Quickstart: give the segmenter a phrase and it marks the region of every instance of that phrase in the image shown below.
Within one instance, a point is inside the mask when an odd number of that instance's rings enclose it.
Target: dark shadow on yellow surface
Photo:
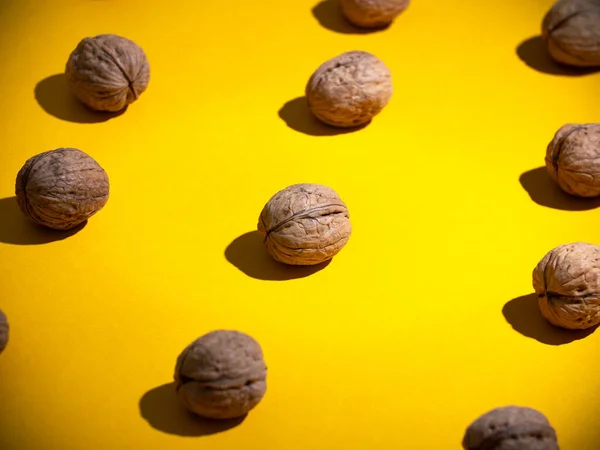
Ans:
[[[75,228],[67,231],[54,230],[36,225],[28,219],[21,211],[18,204],[15,196],[7,198],[0,199],[0,242],[9,244],[20,245],[36,245],[45,244],[65,239],[81,231],[86,226],[87,221]]]
[[[319,121],[310,111],[307,104],[306,97],[302,96],[289,101],[279,110],[279,117],[291,128],[297,131],[308,135],[317,136],[331,136],[350,133],[357,131],[365,127],[367,124],[358,127],[348,128],[339,128],[327,125]]]
[[[561,210],[574,211],[582,211],[594,209],[600,206],[600,198],[581,198],[570,195],[561,190],[559,186],[551,179],[545,167],[540,167],[526,172],[521,175],[519,180],[522,186],[528,193],[531,199],[536,203],[542,206]]]
[[[57,74],[48,77],[39,82],[35,88],[35,97],[39,105],[49,114],[61,120],[78,123],[97,123],[106,121],[119,116],[125,112],[127,108],[115,113],[94,111],[78,101],[68,88],[66,77],[64,74]]]
[[[312,10],[313,16],[315,17],[322,27],[335,32],[345,34],[368,34],[386,30],[389,26],[373,29],[366,29],[353,26],[350,22],[348,22],[342,14],[337,0],[323,0],[316,5]]]
[[[552,75],[573,76],[581,76],[596,73],[600,70],[599,68],[578,68],[560,64],[554,61],[547,52],[545,45],[541,36],[535,36],[523,41],[517,48],[517,55],[525,64],[536,71]]]
[[[144,394],[140,400],[139,405],[141,416],[155,429],[165,433],[189,437],[196,437],[212,435],[226,431],[239,425],[245,420],[246,416],[237,419],[219,420],[213,420],[202,418],[191,413],[180,403],[175,390],[175,383],[168,383],[152,389]]]
[[[516,298],[505,304],[502,311],[505,318],[510,325],[518,332],[527,337],[532,338],[542,343],[549,345],[561,345],[585,338],[594,332],[597,327],[593,327],[586,330],[568,330],[559,328],[552,325],[544,319],[539,310],[537,297],[534,293]]]
[[[225,257],[229,262],[250,277],[258,279],[274,281],[281,281],[307,277],[323,269],[329,264],[330,260],[318,265],[312,266],[293,266],[280,263],[276,261],[269,255],[258,231],[253,231],[244,234],[235,239],[225,250]]]

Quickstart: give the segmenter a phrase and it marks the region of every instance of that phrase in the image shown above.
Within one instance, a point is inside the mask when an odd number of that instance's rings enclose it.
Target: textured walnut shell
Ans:
[[[369,123],[388,104],[393,92],[391,73],[387,66],[379,59],[370,53],[359,51],[351,51],[335,57],[321,65],[311,76],[305,89],[308,106],[317,119],[331,126],[342,128],[358,127]]]
[[[39,154],[27,160],[17,175],[15,190],[18,204],[22,212],[36,224],[58,230],[68,230],[77,227],[103,208],[109,197],[109,182],[107,174],[94,159],[82,151],[72,148],[60,148]]]
[[[69,86],[74,95],[83,103],[93,110],[115,112],[122,110],[128,105],[136,101],[147,88],[150,76],[150,70],[147,58],[143,50],[135,43],[125,38],[111,34],[104,34],[93,37],[88,37],[81,40],[69,57],[66,67],[66,74]]]
[[[6,316],[2,310],[0,310],[0,353],[2,353],[6,347],[8,343],[9,339],[9,326],[8,321]]]
[[[338,0],[340,5],[343,16],[352,24],[361,28],[380,28],[390,25],[394,20],[398,16],[409,6],[411,0]]]
[[[260,215],[257,227],[264,240],[268,252],[276,261],[291,265],[317,265],[333,258],[346,244],[350,237],[352,229],[346,204],[342,201],[334,190],[328,187],[316,184],[295,184],[276,193],[265,205]]]
[[[593,67],[600,66],[600,0],[560,0],[553,5],[544,18],[542,24],[542,36],[549,54],[556,61],[563,64],[580,67]]]
[[[478,418],[467,428],[462,444],[464,450],[559,450],[556,433],[546,417],[538,411],[527,407],[510,406],[493,409]]]
[[[556,326],[568,329],[584,329],[592,327],[600,323],[600,247],[592,244],[579,242],[558,246],[547,253],[536,266],[533,272],[533,286],[538,298],[539,307],[543,317]]]
[[[200,416],[213,419],[230,419],[242,417],[255,408],[265,395],[267,370],[261,347],[252,337],[238,331],[218,330],[209,333],[195,340],[178,357],[174,375],[178,396],[189,411]]]
[[[566,124],[559,129],[547,147],[545,161],[547,169],[552,179],[557,182],[561,189],[572,195],[583,197],[595,197],[600,196],[600,124]]]

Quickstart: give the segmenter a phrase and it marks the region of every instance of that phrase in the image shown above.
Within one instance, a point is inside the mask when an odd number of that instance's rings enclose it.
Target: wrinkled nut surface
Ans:
[[[66,75],[70,89],[79,100],[90,108],[99,111],[115,112],[123,110],[126,106],[137,100],[142,93],[146,90],[149,83],[150,73],[149,63],[143,49],[131,40],[112,34],[105,34],[82,39],[70,55],[66,67]]]
[[[370,53],[359,51],[350,51],[335,57],[321,65],[311,76],[305,89],[308,106],[317,119],[331,126],[342,128],[350,128],[365,125],[371,121],[388,104],[393,92],[391,73],[387,66],[379,59]]]
[[[543,317],[555,326],[567,329],[585,329],[595,326],[600,323],[600,247],[592,244],[579,242],[559,246],[553,249],[544,256],[533,271],[533,286],[538,299],[538,304]]]
[[[559,450],[556,433],[546,417],[538,411],[527,407],[507,406],[494,409],[477,418],[467,429],[462,444],[464,450]]]
[[[290,186],[276,193],[265,205],[260,215],[257,227],[264,240],[268,252],[277,261],[291,265],[317,265],[333,258],[346,244],[350,237],[352,229],[347,206],[333,189],[322,185],[302,183]]]
[[[593,67],[600,66],[600,0],[560,0],[553,5],[544,18],[542,24],[542,35],[548,52],[555,61],[567,65],[579,67]]]
[[[338,0],[340,5],[343,16],[352,24],[361,28],[380,28],[391,24],[395,18],[408,8],[411,0]]]
[[[547,147],[545,161],[546,167],[552,179],[557,182],[560,188],[569,194],[581,197],[595,197],[600,196],[600,124],[566,124],[559,129]]]
[[[109,197],[109,181],[106,172],[93,158],[78,149],[70,148],[60,148],[39,154],[27,160],[17,175],[15,191],[19,207],[24,214],[36,224],[58,230],[68,230],[77,227],[103,208]]]
[[[2,353],[6,347],[8,343],[9,339],[9,326],[8,321],[6,316],[2,310],[0,310],[0,353]]]
[[[253,338],[241,332],[228,330],[216,330],[197,339],[184,349],[178,358],[174,375],[178,396],[188,410],[200,416],[213,419],[230,419],[242,417],[259,404],[266,392],[267,367],[264,361],[261,347]]]

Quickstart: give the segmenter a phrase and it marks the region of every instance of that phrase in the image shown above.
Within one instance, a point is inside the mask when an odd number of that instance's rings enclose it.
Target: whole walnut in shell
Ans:
[[[22,212],[36,224],[58,230],[68,230],[77,227],[103,208],[109,197],[109,181],[106,172],[93,158],[78,149],[70,148],[60,148],[38,154],[28,159],[17,174],[15,190],[18,204]]]
[[[146,90],[149,83],[150,73],[149,63],[143,49],[131,40],[112,34],[105,34],[92,37],[87,37],[80,41],[69,57],[66,67],[66,75],[70,89],[79,100],[90,108],[99,111],[115,112],[123,110],[127,106],[137,100],[142,93]]]
[[[2,353],[6,347],[8,343],[9,339],[9,326],[8,321],[6,316],[2,310],[0,310],[0,353]]]
[[[560,188],[571,195],[582,197],[595,197],[600,196],[600,124],[566,124],[559,129],[547,147],[545,161],[547,169],[552,179],[557,182]]]
[[[390,70],[382,61],[372,54],[361,51],[350,51],[337,56],[322,64],[311,76],[305,89],[305,93],[309,109],[314,114],[316,118],[328,125],[341,128],[349,128],[361,126],[370,122],[388,103],[393,93],[393,89]]]
[[[241,417],[256,407],[265,395],[267,370],[260,345],[251,337],[241,332],[228,330],[216,330],[197,339],[184,349],[178,358],[174,375],[178,396],[189,411],[203,417],[213,419],[231,419]]]
[[[316,265],[331,259],[346,245],[352,230],[347,207],[334,190],[323,185],[303,183],[292,185],[276,193],[265,205],[260,215],[257,227],[259,232],[263,237],[268,252],[277,261],[291,265]]]
[[[593,67],[600,66],[600,0],[560,0],[553,5],[544,18],[542,24],[542,35],[549,54],[555,61],[567,65],[581,67]]]
[[[411,0],[339,0],[343,16],[352,24],[361,28],[381,28],[390,25],[394,20],[398,16],[409,6]]]
[[[467,429],[462,444],[464,450],[559,450],[556,433],[546,417],[538,411],[527,407],[507,406],[494,409],[484,414],[471,423]]]
[[[561,245],[553,249],[542,258],[533,271],[533,286],[538,298],[538,304],[543,317],[555,326],[567,329],[585,329],[593,327],[600,323],[600,247],[592,244],[579,242]]]

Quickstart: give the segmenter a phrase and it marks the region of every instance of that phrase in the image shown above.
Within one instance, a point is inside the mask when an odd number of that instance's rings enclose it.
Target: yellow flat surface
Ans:
[[[532,296],[531,271],[548,250],[560,244],[577,241],[600,243],[598,202],[569,202],[548,180],[542,166],[547,143],[563,123],[599,121],[600,74],[564,74],[545,59],[536,37],[550,0],[507,0],[503,2],[416,0],[391,28],[379,33],[355,33],[338,18],[334,4],[298,1],[4,0],[0,4],[0,306],[11,320],[11,342],[0,358],[0,449],[5,450],[209,449],[214,450],[459,449],[465,427],[484,411],[511,403],[544,411],[556,429],[562,450],[595,450],[600,444],[600,335],[561,334],[540,320]],[[244,331],[261,342],[269,369],[267,393],[260,405],[238,426],[218,427],[192,420],[176,403],[171,384],[176,357],[189,342],[210,330],[223,328]],[[335,189],[349,207],[354,232],[347,246],[327,267],[314,273],[285,270],[272,262],[253,233],[263,204],[278,190],[298,182],[322,183]],[[112,194],[105,208],[75,235],[63,236],[38,231],[21,216],[14,198],[14,177],[27,158],[43,151],[71,145],[92,155],[109,173]],[[146,51],[152,68],[149,89],[123,115],[102,121],[70,99],[61,74],[69,54],[82,37],[112,32],[134,40]],[[308,77],[323,61],[349,50],[367,50],[382,59],[393,72],[394,96],[382,113],[365,129],[339,135],[311,120],[301,100]]]

